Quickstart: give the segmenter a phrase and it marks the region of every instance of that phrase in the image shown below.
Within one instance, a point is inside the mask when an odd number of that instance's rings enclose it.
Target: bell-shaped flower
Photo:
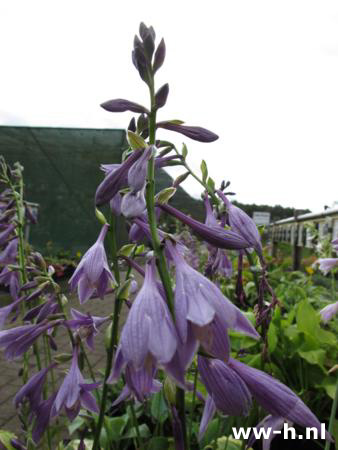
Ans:
[[[165,301],[159,291],[156,278],[154,261],[152,260],[146,264],[145,280],[132,305],[121,334],[119,360],[123,360],[123,364],[131,363],[135,369],[148,366],[152,360],[155,365],[162,365],[168,363],[174,355],[177,345],[177,337],[175,328],[171,318],[169,310]]]
[[[62,384],[59,389],[54,401],[51,414],[54,415],[58,415],[64,406],[66,413],[71,422],[77,416],[80,410],[81,406],[86,409],[95,413],[100,412],[94,398],[90,392],[94,389],[96,389],[99,383],[92,383],[90,384],[86,383],[82,375],[78,366],[78,349],[76,346],[73,350],[72,362],[71,367]]]
[[[12,311],[16,309],[19,304],[23,299],[22,297],[14,302],[10,303],[10,304],[0,308],[0,330],[2,330],[4,326],[7,319],[12,312]]]
[[[155,152],[155,146],[150,146],[143,150],[142,155],[138,159],[130,168],[128,172],[128,184],[130,187],[132,192],[135,193],[139,191],[143,188],[145,184],[148,164],[148,162],[151,157]]]
[[[18,253],[18,238],[15,238],[9,242],[5,248],[0,254],[0,264],[12,264],[16,262]]]
[[[32,436],[33,440],[36,444],[39,442],[48,426],[50,421],[56,414],[56,413],[52,411],[56,396],[56,393],[53,393],[49,398],[41,402],[34,412],[36,417],[34,423],[32,432]]]
[[[292,390],[271,376],[257,369],[248,366],[231,358],[229,362],[229,365],[245,383],[252,395],[261,406],[269,413],[274,416],[282,417],[303,427],[315,427],[320,433],[321,427],[320,422],[312,412]],[[326,439],[331,439],[329,433],[326,433]]]
[[[62,321],[53,321],[53,322],[25,325],[10,329],[6,330],[0,331],[0,348],[5,349],[5,357],[9,360],[20,356],[28,350],[29,348],[41,334],[45,332],[51,328],[59,324]]]
[[[121,347],[119,346],[116,354],[114,367],[107,381],[109,383],[115,383],[120,376],[123,368],[125,372],[125,385],[120,394],[113,403],[113,407],[128,398],[133,397],[142,403],[146,398],[160,390],[162,385],[159,381],[155,380],[156,368],[153,363],[148,364],[148,366],[137,369],[130,362],[126,364],[123,360],[123,356],[121,352]]]
[[[114,278],[109,268],[104,247],[104,239],[109,226],[105,223],[96,242],[84,255],[69,282],[72,290],[73,290],[77,287],[79,299],[81,304],[85,302],[96,292],[99,297],[103,298],[110,283],[115,283]]]
[[[117,216],[121,215],[121,207],[122,197],[120,193],[118,191],[118,193],[114,195],[114,196],[110,201],[109,206],[110,204],[110,208],[113,214]]]
[[[120,165],[115,169],[110,171],[105,177],[98,187],[96,191],[95,202],[97,206],[103,205],[112,199],[122,187],[124,187],[126,179],[127,179],[129,170],[132,166],[142,155],[142,151],[136,150]]]
[[[260,257],[262,256],[262,247],[261,238],[257,227],[252,218],[251,218],[242,210],[231,203],[227,198],[222,191],[219,190],[218,193],[221,198],[226,206],[228,210],[228,217],[230,226],[233,231],[239,234],[256,250]]]
[[[87,345],[94,351],[94,338],[99,332],[98,328],[110,319],[110,317],[105,317],[93,316],[90,314],[84,314],[72,308],[71,311],[72,319],[64,322],[64,325],[79,330],[80,335],[85,338]]]
[[[327,322],[333,318],[331,317],[333,317],[338,314],[338,301],[328,305],[322,309],[320,311],[320,315],[323,322]]]
[[[279,430],[281,430],[285,422],[284,418],[276,416],[268,415],[258,424],[256,425],[255,429],[257,430],[264,429],[268,437],[264,437],[262,444],[262,450],[270,450],[270,446],[273,438],[277,435]],[[252,433],[250,437],[247,442],[247,448],[251,448],[257,439],[255,433]]]
[[[252,404],[252,399],[248,388],[245,383],[238,375],[238,374],[222,361],[214,359],[198,356],[198,367],[200,375],[209,395],[206,402],[200,427],[200,437],[202,436],[208,423],[211,419],[216,409],[227,415],[236,416],[248,415],[250,409]]]
[[[146,202],[144,194],[144,187],[140,191],[134,192],[129,192],[123,196],[121,204],[121,212],[125,218],[132,218],[141,216],[144,212],[146,208]]]
[[[7,225],[5,229],[0,234],[0,246],[4,245],[7,241],[8,239],[15,229],[15,224],[13,223],[8,225]]]
[[[232,328],[256,338],[260,337],[247,318],[242,314],[240,310],[225,297],[217,286],[197,271],[188,265],[182,256],[168,239],[166,242],[166,249],[170,254],[176,270],[175,309],[175,320],[179,336],[183,344],[187,342],[188,324],[190,323],[196,338],[201,342],[205,349],[215,356],[223,359],[227,359],[229,354],[229,342],[227,334],[227,329]]]
[[[50,369],[56,366],[56,363],[54,363],[45,368],[41,370],[30,378],[26,384],[20,388],[16,395],[14,399],[14,404],[16,408],[26,399],[28,399],[30,404],[30,410],[35,411],[41,403],[42,399],[43,386],[47,375]]]
[[[252,245],[240,234],[234,231],[225,229],[220,225],[216,224],[212,226],[209,226],[190,217],[168,204],[161,204],[157,206],[169,214],[175,217],[190,228],[206,242],[218,248],[227,249],[241,249],[250,248]]]
[[[323,272],[325,276],[329,271],[330,271],[335,268],[338,267],[338,258],[322,258],[315,261],[314,265],[319,265],[319,270]]]

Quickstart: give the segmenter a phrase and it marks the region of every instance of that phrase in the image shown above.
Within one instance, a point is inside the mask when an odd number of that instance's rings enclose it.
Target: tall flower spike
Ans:
[[[170,313],[166,304],[158,289],[155,273],[155,264],[153,260],[147,263],[145,278],[143,285],[136,297],[129,312],[128,317],[122,331],[120,342],[121,353],[120,358],[125,364],[131,362],[136,370],[149,365],[151,360],[156,364],[162,365],[169,362],[173,356],[177,346],[177,338],[175,328],[171,318]]]
[[[298,424],[304,427],[315,427],[320,433],[321,425],[316,417],[310,410],[293,391],[283,384],[269,375],[257,369],[248,366],[231,358],[228,365],[234,370],[245,383],[253,396],[260,405],[268,412],[274,416],[282,417],[290,421]],[[331,440],[329,433],[326,433],[326,439]]]
[[[236,329],[255,338],[259,338],[259,335],[251,324],[235,305],[232,304],[213,283],[198,272],[189,266],[171,242],[167,239],[166,244],[166,248],[170,255],[176,269],[175,310],[175,316],[176,324],[179,336],[184,345],[187,341],[188,329],[188,324],[191,324],[195,336],[210,353],[222,359],[227,359],[229,355],[229,343],[227,333],[228,328]]]
[[[183,223],[190,227],[190,228],[206,242],[218,248],[239,250],[240,249],[250,248],[251,244],[241,235],[236,232],[224,229],[220,225],[210,226],[204,224],[190,217],[173,207],[167,204],[161,204],[157,206],[169,214],[175,217]]]
[[[252,219],[242,210],[231,203],[227,198],[222,191],[218,190],[217,192],[221,199],[222,199],[228,210],[229,223],[233,231],[234,231],[241,235],[257,252],[260,257],[262,257],[262,249],[261,238],[256,225]]]
[[[102,298],[106,292],[110,282],[116,283],[109,268],[104,247],[104,238],[110,225],[105,224],[102,229],[96,243],[85,253],[72,277],[69,281],[72,290],[74,290],[77,286],[79,299],[81,304],[87,301],[94,293],[96,291],[98,296]]]
[[[90,392],[97,387],[99,383],[86,384],[78,366],[78,349],[76,346],[73,350],[72,362],[71,367],[62,384],[59,389],[52,407],[52,415],[56,415],[60,413],[61,410],[64,406],[68,417],[72,422],[80,411],[81,406],[95,413],[99,412],[95,399]]]

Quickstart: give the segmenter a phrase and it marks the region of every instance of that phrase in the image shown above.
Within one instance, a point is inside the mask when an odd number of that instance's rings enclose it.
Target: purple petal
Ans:
[[[199,438],[200,440],[203,436],[211,419],[212,419],[216,411],[216,407],[214,402],[211,396],[209,395],[208,394],[203,411],[203,413],[200,424],[199,433]]]

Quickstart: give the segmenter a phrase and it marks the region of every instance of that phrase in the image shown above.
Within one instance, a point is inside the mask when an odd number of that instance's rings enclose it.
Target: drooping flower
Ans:
[[[209,226],[198,221],[190,217],[168,204],[162,204],[157,206],[169,214],[175,217],[189,227],[206,242],[218,248],[227,249],[241,249],[250,248],[251,244],[241,235],[234,231],[224,229],[221,225]]]
[[[217,407],[217,409],[227,415],[238,416],[247,416],[252,404],[252,399],[248,388],[245,383],[238,375],[238,374],[222,361],[215,359],[206,358],[198,356],[198,366],[200,375],[209,395],[205,405],[205,409],[201,423],[200,432],[200,437],[202,436]]]
[[[177,346],[177,340],[176,331],[173,323],[166,303],[159,291],[155,274],[155,266],[154,261],[149,261],[146,267],[145,280],[133,303],[124,326],[121,334],[119,358],[115,360],[115,365],[123,361],[123,364],[131,363],[135,369],[139,369],[150,365],[151,360],[156,365],[162,365],[168,363],[173,356]]]
[[[21,298],[11,303],[10,304],[0,308],[0,330],[2,330],[4,326],[7,319],[12,312],[19,304],[23,299],[24,298]]]
[[[141,216],[144,212],[146,208],[146,202],[144,194],[144,187],[140,191],[134,192],[129,192],[123,196],[121,204],[121,212],[125,218],[132,218]]]
[[[277,417],[281,417],[304,427],[315,427],[320,433],[321,425],[317,418],[295,393],[289,388],[271,376],[257,369],[248,366],[236,360],[230,358],[229,365],[239,376],[244,381],[252,395],[263,408],[272,415]],[[331,440],[330,434],[326,433],[326,439]]]
[[[268,433],[269,437],[263,439],[262,446],[262,450],[270,450],[271,441],[276,435],[278,430],[281,430],[284,424],[285,419],[281,417],[271,415],[267,415],[255,428],[259,431],[262,427]],[[257,439],[253,432],[247,442],[247,447],[251,448]]]
[[[81,406],[95,413],[100,412],[94,398],[90,392],[98,387],[99,383],[86,383],[82,375],[78,366],[78,349],[76,346],[73,350],[72,363],[70,369],[58,391],[53,404],[51,414],[55,415],[59,414],[62,408],[65,407],[66,414],[71,421],[73,421],[80,411]]]
[[[110,319],[109,316],[105,317],[93,316],[90,314],[84,314],[72,308],[71,311],[72,319],[64,322],[64,325],[68,326],[68,327],[80,330],[81,334],[86,340],[87,345],[94,351],[94,338],[99,332],[98,328]]]
[[[35,410],[35,414],[36,420],[35,418],[32,434],[33,441],[37,444],[40,440],[43,434],[47,428],[51,419],[55,417],[56,413],[52,411],[56,396],[56,393],[53,393],[49,398],[41,402],[37,409]]]
[[[315,261],[314,265],[319,265],[319,270],[321,270],[324,274],[325,275],[330,271],[335,268],[338,267],[338,258],[322,258]]]
[[[156,152],[156,148],[152,145],[143,150],[142,154],[138,160],[133,163],[128,172],[128,184],[130,187],[133,194],[143,189],[145,184],[148,164],[148,162],[152,155]]]
[[[142,150],[136,150],[120,165],[115,169],[109,171],[102,182],[101,182],[96,191],[95,202],[97,206],[103,205],[112,199],[125,184],[128,176],[128,171],[136,161],[140,158],[142,154]]]
[[[120,394],[113,403],[113,407],[131,396],[135,398],[140,402],[142,402],[148,397],[161,389],[162,385],[159,381],[155,380],[156,368],[154,364],[150,363],[146,368],[142,367],[138,369],[134,368],[133,364],[129,362],[125,365],[123,358],[121,351],[121,347],[119,346],[116,355],[113,371],[107,381],[109,383],[115,383],[121,375],[121,370],[125,367],[125,385]]]
[[[96,292],[98,296],[102,298],[106,292],[110,282],[116,283],[109,268],[104,247],[104,239],[109,226],[105,224],[102,229],[98,238],[94,245],[85,253],[69,282],[72,290],[74,290],[77,286],[79,299],[81,304],[85,302]]]
[[[23,403],[24,399],[28,399],[29,401],[31,410],[34,411],[38,408],[42,400],[42,396],[43,388],[44,383],[49,370],[57,365],[54,363],[45,368],[41,370],[30,378],[26,384],[20,388],[16,395],[14,399],[14,404],[17,409],[19,404]]]
[[[1,272],[0,275],[0,283],[4,285],[5,286],[9,287],[10,295],[15,302],[18,298],[19,291],[20,289],[19,272],[15,270],[10,270],[6,265]]]
[[[0,264],[12,264],[16,262],[16,260],[18,252],[17,247],[18,249],[18,238],[15,238],[9,242],[5,248],[0,254]]]
[[[115,100],[110,100],[103,103],[101,105],[102,108],[110,112],[122,112],[129,111],[137,113],[148,113],[149,111],[144,107],[143,106],[131,101],[123,99],[113,99]]]
[[[0,234],[0,246],[4,245],[7,241],[8,239],[15,229],[15,224],[13,223],[6,226],[6,228]]]
[[[254,248],[261,257],[262,255],[262,247],[261,238],[257,227],[252,218],[251,218],[242,210],[231,203],[227,198],[221,190],[216,191],[223,201],[226,206],[228,210],[228,216],[229,222],[231,229],[241,235],[246,241],[250,243],[250,246]]]
[[[327,322],[333,318],[331,317],[333,317],[338,314],[338,301],[328,305],[321,310],[320,311],[321,318],[323,322]]]
[[[13,328],[6,330],[0,331],[0,348],[5,348],[5,357],[10,360],[19,356],[26,352],[29,348],[35,341],[40,335],[49,329],[59,324],[62,321],[53,321],[46,323],[42,323],[19,326],[20,327]]]
[[[202,344],[208,352],[222,359],[227,359],[229,354],[229,342],[227,332],[229,328],[235,329],[256,338],[260,337],[247,318],[242,314],[240,310],[227,299],[222,293],[217,286],[197,271],[190,267],[171,242],[167,239],[166,244],[166,249],[170,254],[176,270],[175,309],[175,320],[179,336],[183,344],[187,343],[188,329],[188,324],[192,324],[192,330],[195,336]]]

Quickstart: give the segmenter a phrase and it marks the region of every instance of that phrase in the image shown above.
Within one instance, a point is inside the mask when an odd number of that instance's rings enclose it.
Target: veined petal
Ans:
[[[211,396],[208,394],[203,411],[203,413],[200,424],[199,433],[199,440],[202,438],[205,432],[210,421],[213,417],[216,411],[216,407],[214,402]]]

